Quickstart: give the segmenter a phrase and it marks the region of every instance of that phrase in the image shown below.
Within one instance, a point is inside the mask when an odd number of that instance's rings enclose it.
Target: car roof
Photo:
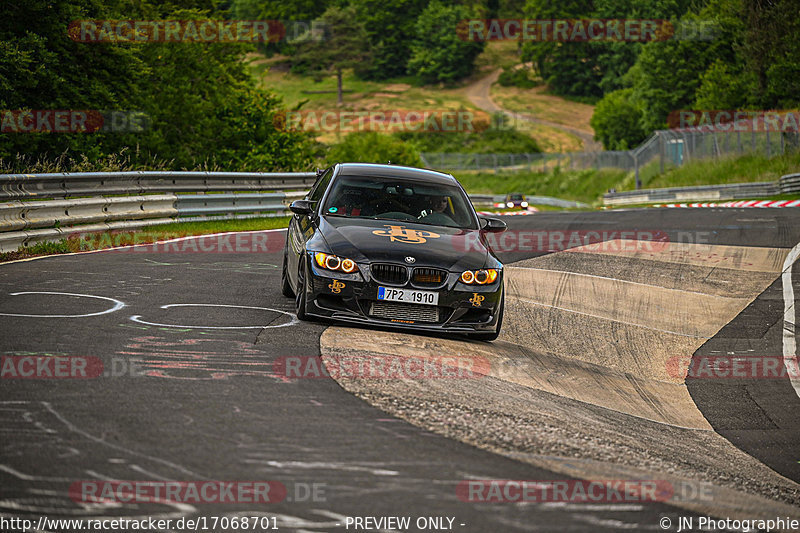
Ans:
[[[452,175],[433,170],[396,165],[380,164],[354,163],[341,163],[337,165],[338,169],[338,175],[384,177],[389,178],[398,177],[434,183],[453,185],[457,185],[457,181]]]

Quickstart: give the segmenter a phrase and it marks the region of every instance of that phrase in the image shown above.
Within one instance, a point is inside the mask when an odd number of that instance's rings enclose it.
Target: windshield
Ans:
[[[340,176],[336,179],[321,211],[322,215],[388,220],[413,221],[417,223],[442,226],[473,229],[477,228],[468,200],[460,189],[455,186],[392,178]]]

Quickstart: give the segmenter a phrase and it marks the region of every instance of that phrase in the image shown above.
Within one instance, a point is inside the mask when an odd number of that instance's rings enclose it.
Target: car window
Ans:
[[[469,202],[462,190],[457,186],[408,180],[402,178],[380,178],[356,176],[340,176],[334,183],[321,212],[321,215],[388,220],[411,221],[424,224],[475,229],[476,225]]]
[[[333,175],[333,168],[330,168],[320,177],[312,188],[308,195],[308,199],[313,202],[318,202],[322,199],[330,181]]]

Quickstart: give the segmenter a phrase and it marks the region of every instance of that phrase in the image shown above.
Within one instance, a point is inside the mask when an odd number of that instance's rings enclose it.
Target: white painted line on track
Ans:
[[[800,242],[791,249],[785,260],[782,273],[782,283],[784,303],[784,310],[782,334],[783,342],[783,357],[785,366],[792,365],[792,369],[798,369],[798,364],[796,338],[796,314],[795,297],[792,282],[792,272],[794,264],[800,256]],[[800,379],[795,372],[788,372],[791,383],[798,397],[800,397]]]
[[[273,325],[233,326],[209,326],[185,325],[153,323],[142,320],[141,315],[134,315],[130,317],[132,321],[150,326],[174,328],[187,329],[220,329],[224,330],[247,329],[261,329],[276,328],[292,326],[299,323],[295,314],[283,310],[263,307],[234,305],[220,304],[187,303],[185,304],[171,304],[160,306],[163,310],[173,307],[217,307],[246,309],[265,310],[287,315],[292,319],[288,322],[283,324]]]
[[[288,228],[276,228],[278,229],[252,230],[237,232],[228,232],[196,235],[181,237],[163,241],[158,241],[150,243],[143,243],[93,250],[60,254],[53,254],[24,258],[10,261],[0,262],[0,265],[12,264],[21,262],[25,262],[54,257],[60,257],[99,253],[130,248],[151,246],[185,240],[228,235],[234,234],[255,233],[286,232]]]
[[[101,299],[114,302],[114,306],[108,309],[99,312],[76,315],[46,315],[24,314],[4,313],[0,312],[0,316],[26,317],[41,318],[79,318],[97,316],[114,312],[125,307],[126,303],[113,298],[94,295],[62,292],[38,291],[27,291],[23,292],[10,293],[11,296],[34,294],[62,295],[69,296]]]

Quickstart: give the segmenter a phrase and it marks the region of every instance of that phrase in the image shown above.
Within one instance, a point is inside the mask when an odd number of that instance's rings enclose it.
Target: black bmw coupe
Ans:
[[[495,340],[500,333],[504,308],[503,265],[486,244],[486,232],[503,232],[507,226],[502,220],[478,217],[464,190],[453,176],[436,171],[391,165],[341,163],[322,171],[305,199],[293,202],[289,208],[294,214],[289,226],[283,261],[282,292],[286,297],[295,297],[297,318],[321,317],[348,322],[465,334],[480,340]]]

